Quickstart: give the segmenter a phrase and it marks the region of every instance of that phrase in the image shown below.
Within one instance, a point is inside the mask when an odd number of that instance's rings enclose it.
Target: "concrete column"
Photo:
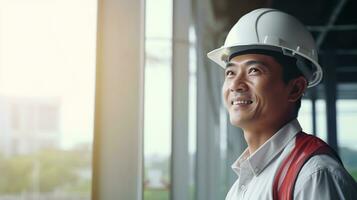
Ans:
[[[196,2],[195,14],[197,37],[197,56],[198,60],[197,75],[197,135],[196,180],[196,200],[211,200],[224,199],[224,196],[221,191],[225,184],[222,180],[222,171],[221,166],[223,152],[221,150],[221,145],[222,141],[221,132],[223,130],[221,126],[221,89],[223,74],[224,71],[208,60],[206,55],[208,51],[216,48],[216,39],[207,27],[213,23],[214,25],[211,10],[211,4],[200,0]],[[216,26],[220,25],[218,22]]]
[[[96,82],[95,113],[93,173],[92,200],[111,200],[115,199],[126,200],[142,200],[142,144],[143,110],[143,60],[144,50],[143,46],[144,42],[144,4],[143,0],[98,0],[97,57]]]
[[[189,199],[189,165],[188,138],[189,130],[188,126],[189,88],[189,29],[191,21],[191,0],[173,0],[173,37],[172,78],[173,82],[172,83],[172,157],[171,174],[172,176],[171,183],[172,181],[171,200],[178,200]]]

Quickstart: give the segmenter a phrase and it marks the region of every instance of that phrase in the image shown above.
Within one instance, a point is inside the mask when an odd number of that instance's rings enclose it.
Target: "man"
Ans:
[[[318,200],[357,199],[357,188],[356,183],[343,166],[337,154],[326,144],[317,138],[303,133],[298,121],[297,116],[305,89],[316,85],[322,80],[322,71],[317,59],[317,51],[312,36],[298,20],[288,14],[272,9],[257,9],[243,16],[228,33],[224,46],[209,53],[208,57],[220,65],[225,69],[225,80],[222,90],[223,98],[232,124],[243,129],[248,147],[232,166],[233,170],[237,173],[238,178],[227,195],[226,200],[251,199],[285,199]]]

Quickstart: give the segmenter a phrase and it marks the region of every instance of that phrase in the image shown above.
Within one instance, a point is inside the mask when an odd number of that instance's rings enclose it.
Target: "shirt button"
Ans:
[[[245,185],[241,185],[240,189],[243,191],[247,190],[246,189],[246,186]]]

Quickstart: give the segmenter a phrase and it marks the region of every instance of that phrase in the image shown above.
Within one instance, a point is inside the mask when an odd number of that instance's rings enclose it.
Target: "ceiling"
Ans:
[[[338,90],[345,90],[343,91],[338,91],[339,98],[353,98],[357,99],[357,13],[357,0],[253,0],[249,1],[243,0],[212,0],[214,15],[218,22],[219,20],[228,22],[226,28],[227,32],[241,16],[256,8],[263,7],[269,7],[278,9],[286,12],[296,17],[305,24],[312,34],[319,48],[319,57],[320,63],[326,70],[326,66],[333,67],[336,80],[339,85],[350,85],[346,87],[338,86]],[[323,90],[320,85],[319,91]],[[347,94],[342,96],[342,94]]]
[[[320,60],[328,60],[328,64],[332,63],[336,69],[337,74],[336,78],[339,83],[357,82],[357,14],[356,10],[357,6],[357,1],[353,0],[316,0],[312,1],[302,0],[287,1],[281,0],[276,0],[272,2],[272,7],[285,11],[295,16],[305,24],[312,33],[319,48]]]

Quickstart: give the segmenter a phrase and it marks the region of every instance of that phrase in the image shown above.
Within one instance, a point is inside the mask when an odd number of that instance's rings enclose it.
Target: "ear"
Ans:
[[[290,84],[290,89],[288,99],[289,102],[296,102],[303,94],[307,87],[307,80],[302,76],[299,77],[294,79],[290,81],[289,86]]]

